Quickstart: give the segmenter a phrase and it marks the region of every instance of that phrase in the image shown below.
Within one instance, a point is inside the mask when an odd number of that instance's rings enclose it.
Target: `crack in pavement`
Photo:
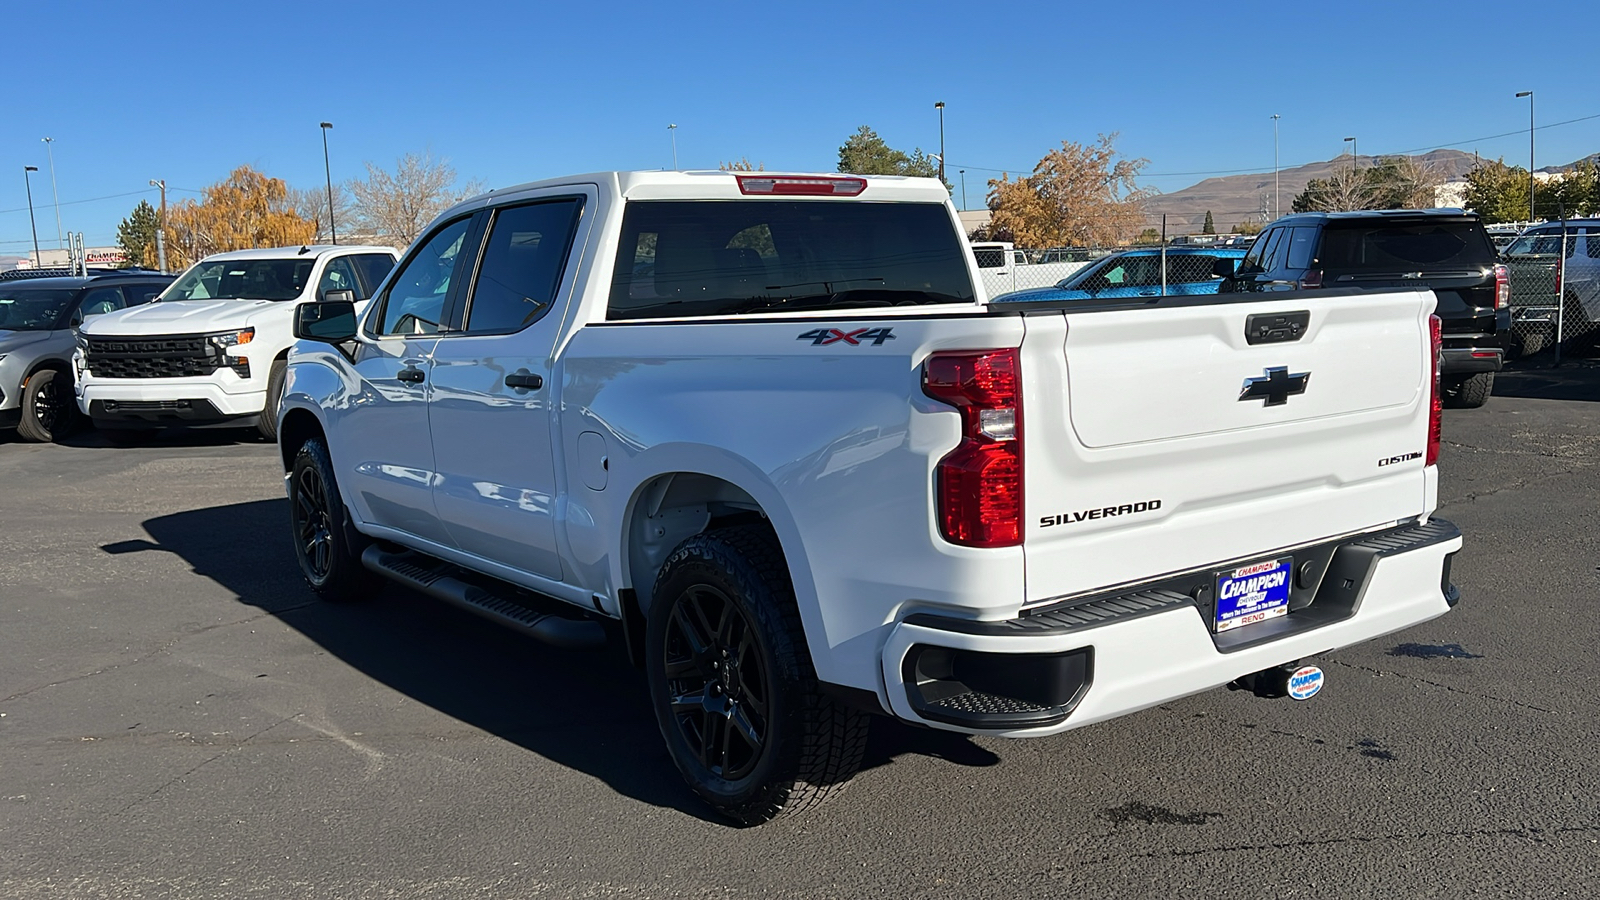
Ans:
[[[1517,481],[1487,490],[1482,491],[1470,492],[1462,496],[1444,499],[1439,502],[1441,508],[1453,503],[1466,502],[1475,502],[1480,498],[1492,496],[1502,492],[1521,489],[1536,485],[1558,477],[1574,475],[1589,468],[1585,466],[1568,469],[1557,472],[1548,473],[1540,477]]]
[[[1126,855],[1104,855],[1098,862],[1110,862],[1129,859],[1182,858],[1218,853],[1235,853],[1248,851],[1281,850],[1328,846],[1350,843],[1358,844],[1438,838],[1453,838],[1491,836],[1511,836],[1538,837],[1544,835],[1561,835],[1600,831],[1600,824],[1557,826],[1543,828],[1527,826],[1443,831],[1403,832],[1378,835],[1357,835],[1237,845],[1230,845],[1191,849],[1152,850]]]
[[[263,611],[259,614],[231,622],[213,624],[183,634],[132,660],[106,666],[91,672],[40,685],[0,698],[0,703],[10,702],[49,688],[73,683],[136,665],[168,653],[185,640],[208,633],[214,630],[252,623],[269,616],[277,616],[320,603],[315,600],[277,610]]]
[[[1416,681],[1456,693],[1548,714],[1557,715],[1557,711],[1514,700],[1479,693],[1462,689],[1422,677],[1334,660],[1328,660],[1329,665],[1335,665],[1385,676],[1391,676]]]
[[[133,808],[153,799],[169,787],[210,764],[238,751],[248,744],[252,739],[298,717],[301,713],[296,713],[279,720],[251,734],[234,746],[229,747],[203,761],[171,779],[146,794],[137,798],[119,810],[114,815],[121,816]]]

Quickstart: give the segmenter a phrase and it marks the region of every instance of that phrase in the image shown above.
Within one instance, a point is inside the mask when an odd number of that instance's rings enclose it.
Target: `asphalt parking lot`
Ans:
[[[1600,757],[1595,752],[1595,642],[1600,620],[1600,364],[1503,375],[1487,408],[1446,413],[1440,514],[1460,524],[1468,540],[1453,569],[1465,599],[1448,617],[1321,660],[1329,686],[1307,704],[1214,691],[1096,727],[1037,741],[974,740],[879,722],[864,770],[844,795],[812,816],[742,831],[708,818],[667,760],[637,677],[615,655],[558,653],[396,588],[364,605],[317,604],[293,564],[275,448],[222,435],[169,435],[149,447],[114,449],[89,432],[65,446],[25,445],[0,436],[0,520],[8,525],[0,576],[0,893],[9,898],[231,897],[903,897],[1216,896],[1593,897],[1600,882]]]

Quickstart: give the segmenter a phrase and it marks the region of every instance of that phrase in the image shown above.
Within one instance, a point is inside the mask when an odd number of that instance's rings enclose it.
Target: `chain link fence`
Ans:
[[[1511,332],[1508,351],[1513,358],[1537,357],[1556,362],[1563,358],[1593,355],[1600,332],[1600,221],[1592,220],[1583,222],[1550,222],[1530,228],[1504,249],[1501,259],[1507,268],[1511,288],[1510,303]]]

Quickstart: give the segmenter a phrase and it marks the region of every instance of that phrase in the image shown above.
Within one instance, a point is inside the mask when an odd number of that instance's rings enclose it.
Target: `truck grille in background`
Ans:
[[[115,339],[89,338],[85,366],[93,376],[103,378],[161,378],[211,375],[224,363],[203,336],[180,336],[137,339]]]

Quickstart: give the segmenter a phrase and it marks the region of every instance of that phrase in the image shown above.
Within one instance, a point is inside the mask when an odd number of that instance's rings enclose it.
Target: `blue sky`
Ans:
[[[1528,106],[1513,93],[1533,88],[1539,125],[1595,116],[1538,132],[1538,164],[1564,163],[1600,149],[1600,97],[1591,44],[1600,30],[1600,3],[1521,7],[1500,2],[1172,3],[745,3],[347,2],[255,4],[152,2],[77,4],[63,23],[60,4],[18,3],[8,9],[3,91],[10,107],[0,126],[0,255],[25,252],[31,243],[21,167],[39,165],[32,187],[42,247],[55,247],[56,225],[43,135],[51,135],[63,224],[93,245],[113,243],[117,223],[142,198],[157,200],[149,178],[166,178],[170,199],[184,198],[245,162],[301,188],[323,182],[320,121],[329,120],[333,179],[342,181],[415,150],[447,157],[463,176],[499,186],[575,172],[672,166],[669,123],[676,123],[679,166],[704,168],[744,156],[771,169],[832,170],[839,145],[862,123],[874,127],[894,147],[938,152],[937,101],[944,100],[948,170],[960,203],[959,168],[966,167],[967,204],[980,207],[990,169],[1026,170],[1061,140],[1092,141],[1101,132],[1120,132],[1119,150],[1150,161],[1144,183],[1169,192],[1229,170],[1271,171],[1273,113],[1281,113],[1280,156],[1284,167],[1338,155],[1353,134],[1363,155],[1448,146],[1526,165]]]

